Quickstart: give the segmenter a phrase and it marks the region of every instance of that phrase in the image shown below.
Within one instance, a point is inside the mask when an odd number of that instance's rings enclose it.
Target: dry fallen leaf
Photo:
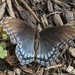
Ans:
[[[18,62],[18,61],[15,55],[11,55],[13,56],[8,56],[5,58],[6,62],[7,62],[11,65],[13,65]]]
[[[24,69],[23,66],[20,66],[20,67],[23,71],[31,74],[34,73],[32,69],[25,67]]]

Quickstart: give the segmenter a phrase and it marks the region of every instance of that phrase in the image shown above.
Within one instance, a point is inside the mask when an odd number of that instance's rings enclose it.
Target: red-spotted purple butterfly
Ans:
[[[36,50],[35,45],[36,45],[35,40],[36,30],[29,25],[25,22],[21,20],[15,18],[7,17],[9,18],[5,17],[7,18],[3,18],[2,23],[3,27],[8,31],[11,41],[15,44],[17,44],[15,52],[17,57],[21,64],[21,65],[28,64],[34,61],[41,64],[42,65],[47,66],[51,65],[51,63],[55,60],[59,53],[60,52],[56,49],[58,49],[62,46],[61,45],[66,43],[69,39],[73,39],[73,38],[75,35],[75,29],[70,26],[64,26],[54,27],[50,27],[46,28],[41,31],[38,32],[38,37],[37,37],[38,39],[37,44],[38,42],[38,47]]]

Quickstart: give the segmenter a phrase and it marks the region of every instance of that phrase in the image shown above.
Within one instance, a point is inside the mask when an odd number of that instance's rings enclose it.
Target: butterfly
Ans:
[[[68,42],[70,39],[74,39],[75,33],[75,29],[73,27],[69,26],[65,26],[51,27],[45,28],[42,30],[36,33],[38,33],[38,42],[36,42],[35,44],[36,29],[35,29],[32,27],[27,23],[26,22],[19,19],[14,18],[10,17],[6,17],[4,18],[3,18],[2,22],[2,26],[6,29],[9,34],[11,41],[15,44],[17,44],[15,52],[16,55],[22,66],[23,65],[28,64],[34,61],[41,64],[42,65],[46,66],[50,66],[54,61],[58,55],[59,54],[59,50],[57,49],[61,48],[61,46]],[[35,45],[38,43],[37,48],[35,48]]]

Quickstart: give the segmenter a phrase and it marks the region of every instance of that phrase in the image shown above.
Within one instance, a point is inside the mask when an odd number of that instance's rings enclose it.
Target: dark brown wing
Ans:
[[[59,53],[57,49],[59,49],[60,48],[62,44],[64,44],[71,39],[73,39],[75,35],[75,29],[70,26],[59,26],[61,27],[56,27],[48,28],[40,32],[39,46],[37,55],[36,56],[36,60],[37,62],[43,64],[41,65],[49,66],[55,59],[58,55]]]
[[[19,60],[22,65],[27,64],[28,64],[34,60],[34,39],[35,33],[33,32],[35,32],[33,28],[32,28],[23,21],[15,18],[7,17],[8,18],[4,18],[2,21],[2,26],[6,29],[9,34],[10,38],[13,43],[17,44],[16,49],[15,53],[16,51],[16,56],[17,56]]]
[[[34,29],[29,26],[28,24],[21,20],[15,18],[9,17],[5,17],[7,18],[3,18],[2,23],[3,27],[6,29],[10,36],[11,41],[14,43],[16,43],[20,41],[21,42],[30,37],[34,37]]]

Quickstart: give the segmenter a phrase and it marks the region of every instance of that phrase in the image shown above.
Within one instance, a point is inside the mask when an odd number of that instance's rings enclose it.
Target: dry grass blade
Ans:
[[[41,68],[40,71],[37,72],[37,75],[43,75],[44,71],[44,68]]]
[[[23,66],[18,66],[22,69],[21,70],[27,73],[32,74],[34,73],[32,69],[25,67],[23,69]]]
[[[15,16],[14,12],[12,8],[12,5],[11,0],[7,0],[7,4],[9,8],[8,11],[10,15],[10,16],[15,18]]]
[[[1,5],[0,6],[0,20],[3,15],[5,11],[6,2],[5,4],[5,2]]]
[[[67,4],[59,0],[53,0],[53,2],[54,2],[60,6],[67,8],[69,8],[71,7]]]
[[[47,70],[54,68],[61,67],[64,66],[62,65],[64,64],[59,64],[54,66],[50,66],[46,68],[44,69]]]

